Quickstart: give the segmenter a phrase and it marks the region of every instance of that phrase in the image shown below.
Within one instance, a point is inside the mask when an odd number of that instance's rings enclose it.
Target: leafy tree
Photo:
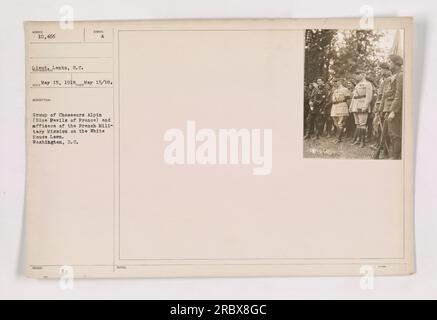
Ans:
[[[377,44],[383,34],[373,30],[306,30],[306,36],[305,59],[305,79],[306,83],[313,82],[317,76],[322,76],[326,81],[335,76],[345,77],[349,78],[357,66],[364,68],[368,73],[370,78],[377,78],[376,68],[379,63]]]
[[[329,74],[329,64],[333,54],[333,42],[336,32],[335,30],[322,30],[307,30],[306,33],[305,60],[305,83],[313,82],[318,77],[322,77],[326,78]]]

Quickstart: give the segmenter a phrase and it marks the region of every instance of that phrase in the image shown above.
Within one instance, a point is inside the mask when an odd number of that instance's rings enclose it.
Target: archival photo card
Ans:
[[[360,276],[368,272],[377,275],[409,275],[415,272],[414,254],[413,173],[414,146],[412,84],[413,19],[409,18],[376,18],[372,26],[362,26],[360,18],[344,19],[259,19],[207,20],[99,21],[75,21],[73,26],[57,22],[29,22],[25,23],[26,43],[26,135],[27,147],[26,207],[27,275],[38,278],[55,278],[73,274],[78,278],[308,276]]]

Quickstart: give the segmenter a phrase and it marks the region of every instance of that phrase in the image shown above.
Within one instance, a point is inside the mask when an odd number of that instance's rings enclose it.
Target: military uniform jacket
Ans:
[[[370,112],[370,106],[373,99],[373,87],[371,83],[364,79],[357,84],[355,88],[353,93],[352,98],[350,109],[351,112],[361,112],[363,113]]]
[[[333,103],[332,100],[333,91],[332,89],[330,90],[325,90],[326,93],[325,106],[323,109],[322,113],[328,115],[332,114],[331,113]]]
[[[377,94],[377,100],[375,110],[375,112],[380,112],[384,111],[382,107],[383,105],[383,99],[384,91],[385,93],[388,89],[390,85],[390,77],[386,77],[388,78],[381,79]]]
[[[350,100],[350,91],[346,88],[344,86],[340,86],[333,91],[332,98],[332,103],[331,116],[334,117],[343,116],[347,116],[349,115],[348,106],[348,100]]]
[[[315,113],[320,113],[325,106],[326,100],[326,93],[324,89],[325,88],[318,88],[313,90],[310,100],[313,104],[312,103],[313,110],[310,112]]]
[[[402,112],[403,96],[403,72],[398,72],[400,73],[396,74],[389,78],[389,84],[387,90],[384,91],[383,96],[383,102],[382,107],[384,112],[391,112],[400,113]]]

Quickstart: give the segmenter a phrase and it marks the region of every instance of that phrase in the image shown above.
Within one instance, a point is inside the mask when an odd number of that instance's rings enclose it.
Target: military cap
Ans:
[[[357,83],[355,80],[356,79],[349,79],[348,82],[349,82],[353,85],[355,86]]]
[[[399,66],[402,66],[404,62],[402,57],[398,55],[393,55],[395,54],[391,55],[390,54],[389,58],[393,63]]]

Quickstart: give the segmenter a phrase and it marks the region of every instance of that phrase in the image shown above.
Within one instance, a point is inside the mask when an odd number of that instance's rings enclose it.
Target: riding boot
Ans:
[[[360,142],[360,147],[363,148],[365,147],[366,134],[366,130],[362,128],[360,128],[360,140],[359,138]]]
[[[340,130],[339,128],[339,133],[337,138],[335,142],[337,144],[342,142],[342,138],[344,134],[344,130],[342,127]]]
[[[359,137],[360,129],[358,128],[356,128],[354,134],[351,145],[355,145],[359,143]]]
[[[321,134],[320,130],[321,132],[319,125],[316,124],[316,127],[314,140],[318,140],[320,137],[320,132]]]

